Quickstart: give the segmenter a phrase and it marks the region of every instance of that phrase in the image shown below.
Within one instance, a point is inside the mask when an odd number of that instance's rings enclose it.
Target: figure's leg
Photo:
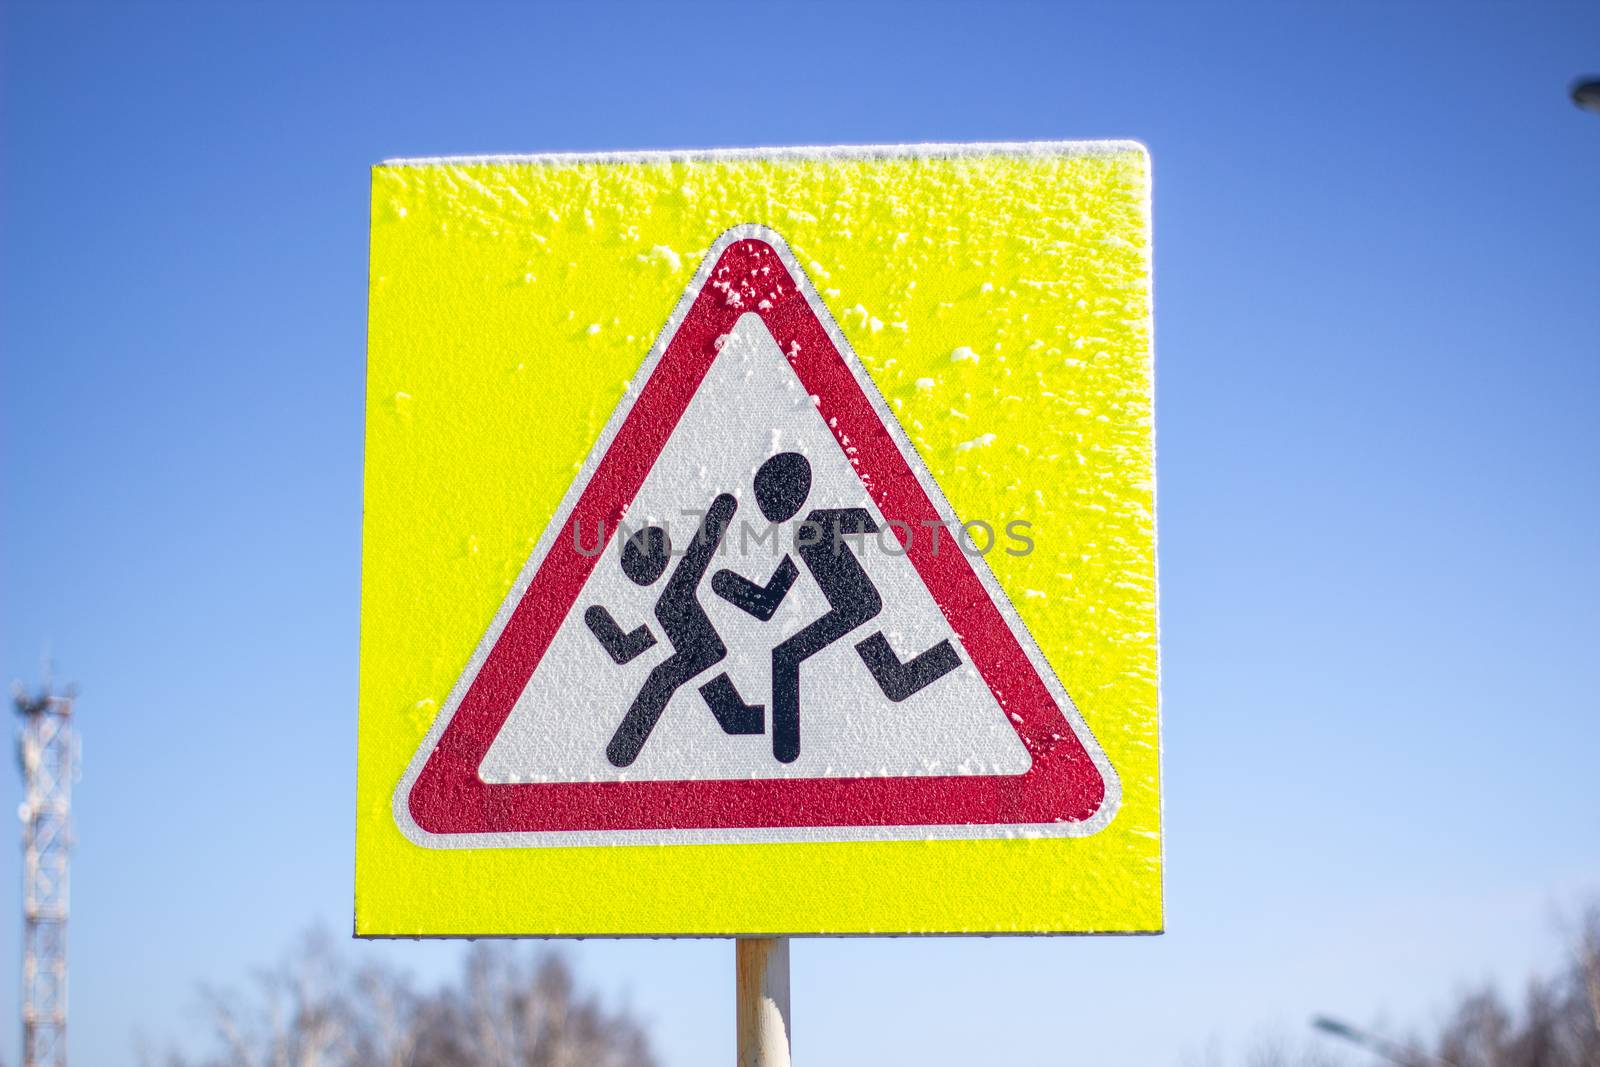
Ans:
[[[802,632],[774,647],[772,654],[772,746],[774,758],[783,763],[790,763],[797,759],[800,751],[799,722],[799,666],[805,657],[795,642],[806,633]]]
[[[841,638],[860,623],[837,611],[830,611],[774,648],[772,655],[772,725],[774,758],[785,763],[793,762],[800,755],[800,694],[799,667],[802,662]]]
[[[699,690],[708,707],[725,733],[732,735],[745,735],[764,733],[764,707],[760,705],[748,705],[743,700],[729,675],[725,672],[701,686]]]
[[[902,663],[880,631],[855,645],[856,650],[886,697],[894,702],[901,702],[957,668],[962,662],[947,638],[908,661]]]
[[[625,767],[634,762],[664,711],[672,693],[692,675],[685,675],[680,657],[674,655],[656,666],[651,672],[632,705],[617,728],[607,748],[607,757],[614,766]]]

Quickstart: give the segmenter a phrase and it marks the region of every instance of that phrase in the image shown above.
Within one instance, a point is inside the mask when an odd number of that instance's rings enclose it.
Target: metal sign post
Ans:
[[[781,938],[740,938],[736,940],[737,1067],[791,1067],[790,939]]]

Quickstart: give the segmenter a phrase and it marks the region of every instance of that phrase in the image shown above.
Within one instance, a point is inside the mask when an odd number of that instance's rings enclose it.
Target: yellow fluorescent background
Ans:
[[[356,857],[355,933],[366,936],[1158,931],[1162,924],[1148,158],[1139,145],[1118,143],[938,149],[413,163],[373,169]],[[765,224],[786,240],[961,519],[1031,522],[1035,551],[1019,558],[995,550],[986,558],[1120,777],[1122,804],[1105,830],[1075,838],[429,850],[405,839],[391,814],[395,787],[575,475],[710,245],[739,223]]]

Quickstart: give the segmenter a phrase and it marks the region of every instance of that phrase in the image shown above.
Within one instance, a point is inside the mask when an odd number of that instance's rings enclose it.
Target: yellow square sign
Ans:
[[[824,149],[403,161],[373,171],[355,931],[367,936],[1150,932],[1162,924],[1147,155],[1138,144],[1113,142]]]

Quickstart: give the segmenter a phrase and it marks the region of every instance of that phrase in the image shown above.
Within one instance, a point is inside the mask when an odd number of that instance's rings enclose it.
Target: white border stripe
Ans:
[[[378,166],[393,167],[522,164],[547,165],[657,163],[717,161],[808,159],[833,159],[963,158],[993,155],[1074,157],[1134,153],[1149,155],[1145,145],[1135,140],[1113,139],[1107,140],[1067,141],[1053,140],[959,143],[917,143],[889,145],[804,146],[549,153],[537,154],[493,154],[450,156],[399,157],[383,160]]]

